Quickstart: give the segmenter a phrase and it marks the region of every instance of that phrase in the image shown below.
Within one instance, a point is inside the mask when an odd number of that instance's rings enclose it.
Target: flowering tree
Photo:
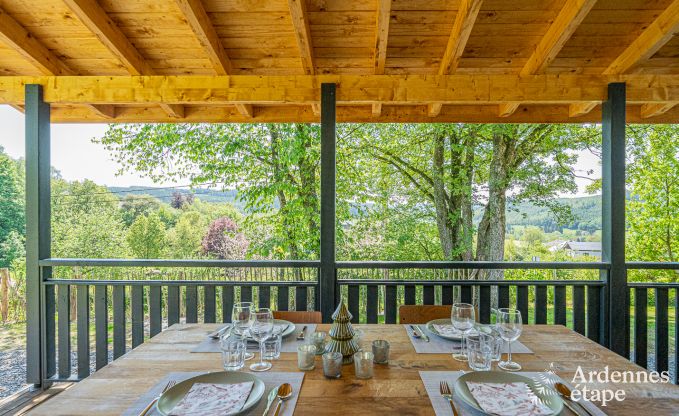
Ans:
[[[244,259],[249,243],[243,233],[239,232],[239,226],[231,219],[227,217],[223,217],[215,220],[211,223],[205,236],[202,242],[202,248],[204,253],[213,255],[220,259]]]

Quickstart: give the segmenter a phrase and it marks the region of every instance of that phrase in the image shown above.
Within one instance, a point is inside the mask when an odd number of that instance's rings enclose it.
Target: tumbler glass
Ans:
[[[228,336],[220,339],[220,344],[222,355],[223,368],[227,371],[237,371],[244,367],[245,359],[246,345],[241,338]]]
[[[490,371],[492,363],[491,348],[491,344],[493,341],[493,337],[485,334],[480,334],[475,336],[467,337],[468,365],[474,371]]]

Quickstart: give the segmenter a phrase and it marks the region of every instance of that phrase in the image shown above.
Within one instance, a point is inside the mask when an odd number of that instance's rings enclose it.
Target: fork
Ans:
[[[150,402],[147,406],[139,415],[140,416],[144,416],[151,410],[153,406],[159,399],[161,395],[171,388],[176,384],[176,381],[172,380],[166,384],[166,385],[160,394]]]
[[[305,332],[307,328],[306,324],[302,329],[300,333],[298,334],[296,339],[300,341],[303,341],[305,338]]]
[[[452,409],[453,413],[454,416],[458,416],[458,413],[453,401],[451,389],[446,381],[441,381],[440,384],[440,392],[442,396],[443,397],[448,400],[449,403]]]

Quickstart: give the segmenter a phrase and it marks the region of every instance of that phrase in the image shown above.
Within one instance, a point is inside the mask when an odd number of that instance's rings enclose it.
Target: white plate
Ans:
[[[550,389],[542,388],[533,380],[527,377],[517,374],[497,371],[480,371],[476,372],[469,372],[459,377],[454,384],[455,396],[467,405],[479,412],[485,415],[469,390],[467,383],[469,381],[485,383],[502,383],[521,382],[526,383],[536,396],[548,407],[553,411],[552,415],[559,415],[563,409],[563,402],[556,392]]]
[[[161,415],[165,416],[169,415],[172,410],[187,393],[195,383],[232,384],[247,382],[252,381],[253,385],[251,392],[242,409],[238,412],[229,414],[224,416],[243,414],[258,404],[265,391],[265,385],[259,378],[249,373],[223,371],[203,374],[185,380],[177,384],[161,395],[156,405],[157,410]]]
[[[449,340],[456,341],[461,341],[463,333],[459,332],[454,335],[445,335],[438,332],[434,327],[434,325],[452,325],[450,319],[437,319],[427,322],[426,326],[427,330],[439,337]],[[473,335],[477,335],[478,333],[475,329],[471,329],[467,335],[469,336]]]

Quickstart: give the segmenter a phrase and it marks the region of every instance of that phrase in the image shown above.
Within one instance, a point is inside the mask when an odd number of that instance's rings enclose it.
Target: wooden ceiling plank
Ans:
[[[679,31],[679,0],[674,0],[614,61],[613,61],[604,72],[605,75],[623,74],[631,71],[640,63],[648,59],[653,55],[674,36],[675,32]]]
[[[375,69],[374,73],[378,75],[384,74],[387,52],[387,48],[389,33],[389,28],[391,9],[392,0],[378,0],[377,16],[376,21],[375,51],[374,53]]]
[[[236,107],[238,111],[242,116],[252,118],[254,117],[254,113],[253,106],[249,104],[236,104]]]
[[[183,13],[192,29],[206,53],[215,70],[218,75],[228,75],[232,73],[231,63],[222,45],[219,37],[203,5],[200,0],[176,0],[177,4]]]
[[[308,19],[306,13],[306,4],[305,0],[288,0],[288,4],[294,30],[294,33],[300,53],[302,63],[302,67],[306,75],[313,75],[315,72],[313,56],[313,47],[311,42],[311,38]]]
[[[586,102],[582,103],[578,103],[570,104],[569,109],[569,117],[579,117],[584,115],[590,112],[600,103],[598,102]]]
[[[645,119],[658,116],[663,114],[669,111],[679,103],[677,102],[671,102],[667,103],[655,103],[651,104],[647,103],[642,105],[640,111],[640,115],[642,119]]]
[[[544,71],[555,58],[566,43],[590,11],[596,2],[596,0],[567,0],[557,16],[537,45],[534,51],[520,72],[521,76],[525,76],[544,73]]]

